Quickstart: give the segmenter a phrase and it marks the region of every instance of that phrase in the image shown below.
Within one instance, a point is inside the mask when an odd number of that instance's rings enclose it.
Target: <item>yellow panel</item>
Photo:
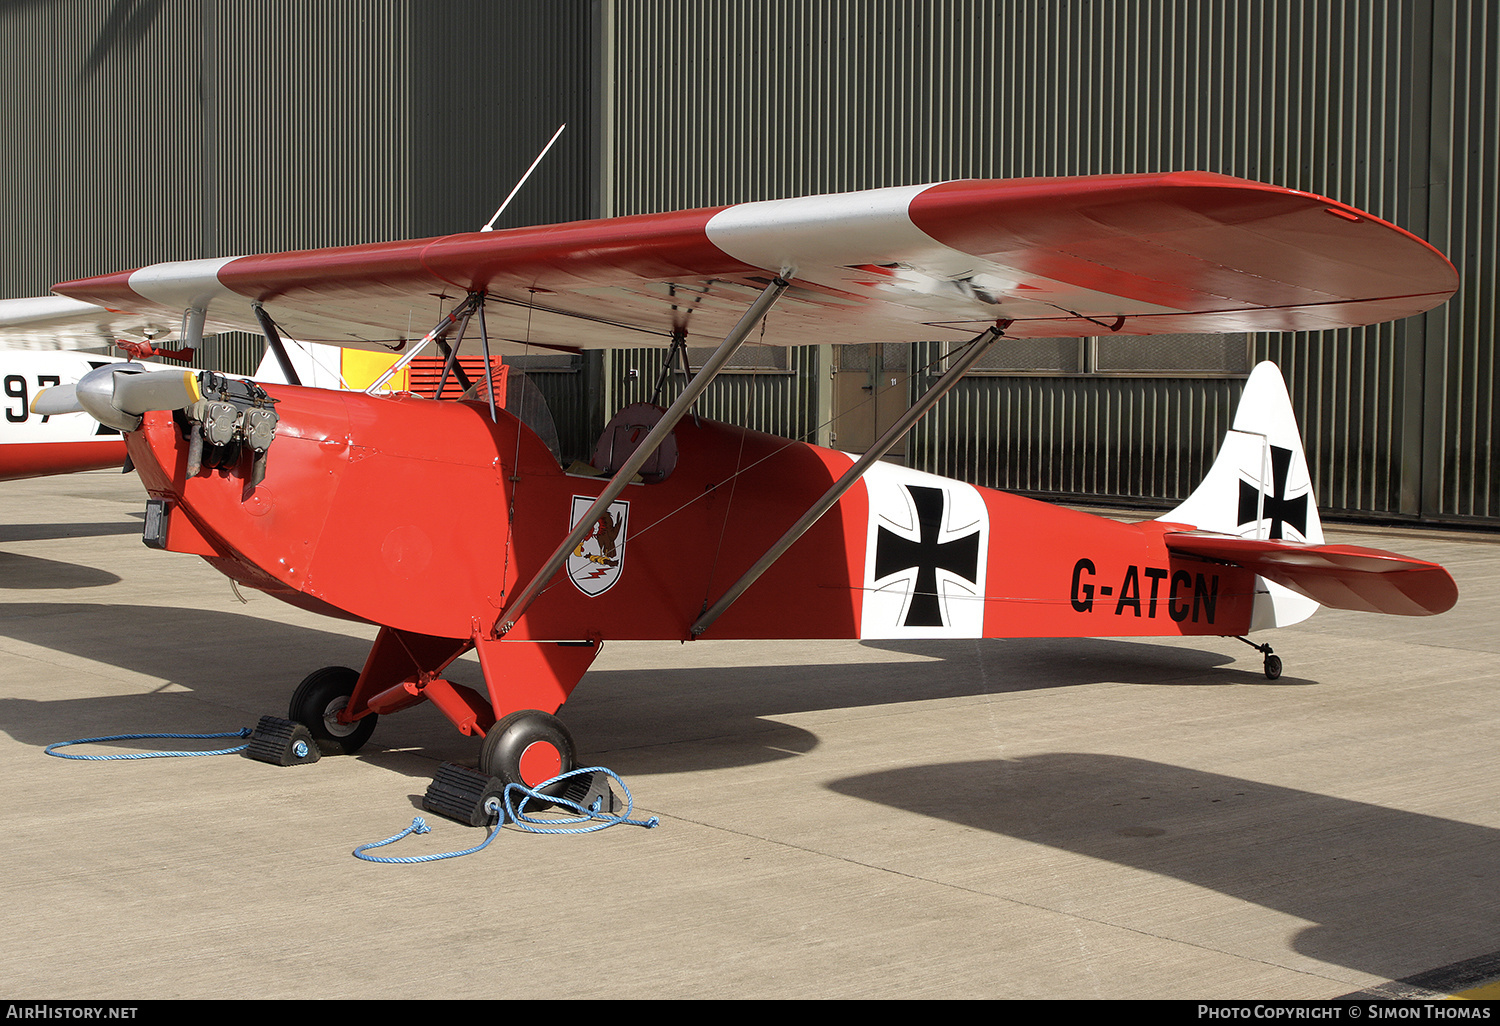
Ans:
[[[362,390],[370,386],[398,360],[397,355],[345,348],[342,352],[341,373],[350,390]],[[382,391],[409,391],[409,371],[404,368],[384,385]]]

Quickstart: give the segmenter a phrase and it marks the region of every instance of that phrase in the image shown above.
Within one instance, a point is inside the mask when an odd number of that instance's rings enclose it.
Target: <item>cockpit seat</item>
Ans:
[[[635,452],[650,431],[661,419],[663,411],[650,403],[636,403],[619,410],[607,424],[598,442],[591,464],[603,475],[613,475]],[[656,483],[666,479],[674,471],[678,458],[678,449],[674,433],[669,433],[658,448],[646,461],[637,473],[644,483]]]

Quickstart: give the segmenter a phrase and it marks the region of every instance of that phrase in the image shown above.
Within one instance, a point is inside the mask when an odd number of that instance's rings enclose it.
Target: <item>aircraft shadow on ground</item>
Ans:
[[[74,589],[106,586],[121,581],[117,575],[98,568],[19,553],[0,551],[0,590]],[[136,522],[91,522],[86,523],[30,524],[0,524],[0,543],[38,541],[74,538],[138,534],[142,527]]]
[[[1312,958],[1394,980],[1500,948],[1500,830],[1124,756],[1056,753],[1018,758],[920,766],[851,777],[829,785],[838,793],[1179,880],[1312,922],[1293,941],[1295,950]],[[1109,921],[1109,898],[1068,891],[1050,900],[1031,894],[1027,900],[1061,908],[1089,907],[1089,917]],[[1222,930],[1243,930],[1244,919],[1226,910]],[[1198,918],[1191,927],[1194,937],[1217,927]]]
[[[89,523],[26,524],[0,524],[0,543],[51,540],[63,538],[100,537],[119,535],[139,535],[142,529],[140,522],[93,522]]]
[[[1132,641],[1089,639],[1026,639],[949,642],[877,643],[866,646],[931,657],[924,661],[835,663],[733,667],[593,671],[584,678],[564,711],[580,747],[609,754],[612,768],[622,772],[651,773],[689,771],[793,757],[816,747],[815,735],[771,718],[796,713],[1115,682],[1158,685],[1269,684],[1256,662],[1228,668],[1234,654]],[[1277,684],[1300,683],[1284,676]]]
[[[362,665],[369,644],[360,638],[219,611],[174,607],[78,603],[0,603],[0,636],[181,686],[165,691],[46,701],[56,690],[56,681],[36,679],[37,700],[16,697],[0,700],[0,728],[20,742],[41,746],[81,736],[169,731],[208,732],[254,725],[260,714],[285,715],[290,694],[305,674],[325,664]],[[225,717],[244,707],[258,710],[245,723],[226,724]],[[53,673],[90,672],[61,665]],[[193,694],[208,701],[192,701]]]
[[[1176,879],[1310,921],[1293,946],[1310,957],[1391,979],[1500,947],[1500,830],[1136,759],[1102,755],[1050,754],[1022,758],[927,765],[847,778],[829,785],[838,793]],[[600,671],[585,678],[566,714],[585,754],[604,750],[618,772],[671,772],[792,757],[817,747],[815,734],[767,718],[801,711],[925,700],[950,696],[1117,681],[1182,683],[1253,682],[1258,673],[1223,668],[1231,657],[1209,651],[1144,643],[1093,640],[901,645],[903,651],[952,657],[904,664],[868,663]],[[47,701],[13,697],[0,701],[0,730],[36,748],[73,737],[170,730],[200,732],[228,729],[226,707],[281,713],[292,687],[311,668],[330,664],[361,665],[369,643],[359,637],[210,610],[79,603],[6,603],[0,606],[0,636],[181,685],[188,690]],[[478,750],[432,711],[419,708],[381,725],[366,759],[419,776],[433,759],[459,759]],[[1097,896],[1060,891],[1055,907],[1100,904]],[[477,666],[461,667],[477,685]]]
[[[93,567],[22,554],[0,551],[0,589],[20,590],[71,589],[101,587],[120,582],[121,578],[114,573]]]
[[[891,644],[890,649],[935,658],[901,663],[837,663],[671,669],[596,670],[586,675],[562,713],[578,742],[582,759],[605,752],[618,772],[689,772],[784,759],[810,751],[819,743],[814,733],[773,719],[785,714],[1107,682],[1167,683],[1267,683],[1257,670],[1223,666],[1235,657],[1208,650],[1098,639]],[[103,604],[0,603],[0,635],[178,685],[207,702],[184,702],[180,691],[44,702],[18,698],[0,701],[0,728],[24,743],[42,746],[74,737],[147,732],[224,730],[225,708],[254,710],[242,726],[253,726],[261,714],[284,715],[294,686],[310,671],[326,665],[362,666],[370,644],[363,638],[216,610]],[[384,721],[358,757],[385,764],[387,749],[430,750],[433,759],[475,760],[478,740],[461,737],[434,709],[420,706]],[[482,678],[471,656],[449,668],[449,678],[482,690]]]
[[[986,639],[966,642],[932,641],[863,641],[862,647],[949,661],[957,657],[978,659],[990,678],[988,692],[1023,691],[1106,681],[1154,685],[1260,684],[1291,685],[1313,683],[1286,675],[1274,682],[1265,679],[1262,657],[1233,639],[1210,636],[1188,641],[1193,647],[1154,643],[1153,639],[1061,638]]]

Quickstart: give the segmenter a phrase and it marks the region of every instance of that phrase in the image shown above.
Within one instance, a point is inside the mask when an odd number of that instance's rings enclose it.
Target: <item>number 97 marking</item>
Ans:
[[[22,423],[27,421],[30,415],[29,402],[30,398],[28,385],[25,376],[12,374],[4,376],[3,385],[4,394],[9,398],[19,400],[19,408],[13,408],[7,403],[5,410],[6,421],[13,423]],[[39,390],[48,386],[54,386],[60,383],[60,375],[37,375],[37,386]],[[42,423],[48,423],[49,415],[43,415],[41,419]]]

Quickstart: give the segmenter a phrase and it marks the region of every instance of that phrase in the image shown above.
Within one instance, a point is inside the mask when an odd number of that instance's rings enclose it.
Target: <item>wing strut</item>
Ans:
[[[441,341],[461,320],[466,327],[468,318],[476,307],[483,304],[486,297],[483,292],[472,292],[452,311],[444,316],[433,329],[426,334],[422,339],[364,390],[366,395],[374,395],[387,381],[406,367],[422,352],[429,343],[435,340]],[[447,348],[444,342],[443,347],[446,353]]]
[[[260,325],[265,339],[277,360],[279,366],[288,383],[292,385],[301,385],[300,380],[274,322],[261,303],[255,301],[251,306]]]
[[[489,413],[493,423],[498,423],[498,419],[494,395],[495,387],[493,379],[493,367],[485,318],[485,306],[481,303],[478,310],[480,322],[480,330],[484,361],[485,373],[485,382]]]
[[[570,552],[585,538],[638,471],[726,364],[775,302],[789,286],[786,276],[792,273],[788,268],[774,279],[763,291],[630,457],[626,460],[572,530],[496,621],[493,631],[496,637],[502,637],[512,629],[516,621],[549,583]]]
[[[872,448],[856,460],[837,482],[748,570],[709,608],[703,612],[689,631],[695,640],[782,555],[863,476],[867,469],[893,447],[977,361],[1011,322],[1007,321],[990,327],[970,341],[968,350],[876,441]]]
[[[434,339],[445,359],[444,365],[434,397],[440,400],[451,372],[457,376],[461,391],[466,392],[473,386],[459,362],[458,349],[461,344],[474,311],[472,306],[464,311],[457,325],[457,340],[451,349],[441,334]],[[477,304],[479,309],[483,310],[483,301]]]

